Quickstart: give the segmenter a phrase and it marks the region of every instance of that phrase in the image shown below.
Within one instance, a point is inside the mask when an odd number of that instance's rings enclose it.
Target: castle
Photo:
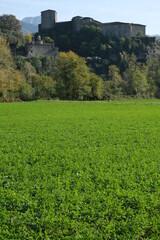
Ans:
[[[57,29],[60,31],[62,29],[67,29],[71,31],[80,31],[81,28],[87,25],[88,26],[95,26],[100,28],[101,29],[104,36],[112,36],[118,38],[129,38],[139,36],[144,37],[146,34],[146,27],[145,25],[129,23],[117,22],[106,23],[102,23],[93,19],[94,18],[87,17],[83,17],[79,16],[73,17],[71,21],[63,22],[57,22],[57,12],[54,10],[47,10],[41,12],[41,24],[39,24],[39,34],[44,33]]]
[[[38,38],[36,40],[33,36],[32,43],[30,43],[26,44],[26,49],[27,55],[28,57],[43,56],[51,56],[54,58],[57,56],[58,52],[58,48],[56,48],[54,43],[43,43],[40,36],[41,34],[45,34],[56,31],[62,33],[75,31],[76,32],[80,31],[84,26],[93,26],[97,27],[101,29],[104,36],[110,36],[118,38],[130,38],[138,36],[144,37],[146,35],[145,30],[146,30],[146,26],[145,25],[129,23],[118,22],[106,23],[102,23],[93,19],[94,18],[87,17],[83,17],[79,16],[73,17],[71,21],[63,22],[57,22],[57,12],[53,10],[47,10],[41,12],[41,24],[39,24]]]
[[[37,40],[33,35],[32,42],[33,43],[29,43],[25,45],[25,49],[27,54],[27,57],[31,58],[37,56],[50,56],[55,59],[58,53],[58,48],[54,46],[56,45],[53,43],[45,43],[42,41],[40,36],[37,37]]]

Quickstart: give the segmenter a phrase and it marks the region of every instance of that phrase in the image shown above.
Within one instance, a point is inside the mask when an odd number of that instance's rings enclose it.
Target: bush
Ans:
[[[21,100],[25,101],[29,101],[34,99],[35,91],[28,83],[24,82],[20,85],[19,90],[19,96]]]

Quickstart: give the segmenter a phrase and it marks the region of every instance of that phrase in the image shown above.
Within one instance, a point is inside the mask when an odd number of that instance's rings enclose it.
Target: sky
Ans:
[[[16,16],[20,20],[26,17],[32,17],[39,16],[41,11],[49,9],[56,10],[58,14],[58,21],[67,21],[71,20],[74,16],[91,17],[98,21],[105,22],[112,22],[116,21],[132,23],[137,23],[146,25],[146,31],[148,35],[160,34],[160,0],[53,0],[55,1],[49,0],[0,0],[0,15],[5,14],[12,14]]]

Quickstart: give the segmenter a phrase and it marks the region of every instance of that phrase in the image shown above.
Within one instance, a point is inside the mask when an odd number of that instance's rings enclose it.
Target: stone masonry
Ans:
[[[26,44],[25,48],[26,46],[27,57],[31,58],[29,57],[42,56],[50,56],[54,58],[57,56],[58,52],[58,47],[57,49],[53,43],[43,43],[43,42],[40,37],[39,35],[37,40],[34,40],[33,38],[32,43],[31,43]]]
[[[99,27],[102,31],[103,35],[107,36],[111,36],[119,38],[123,37],[125,38],[129,38],[139,36],[144,37],[146,34],[146,26],[141,24],[127,23],[120,22],[102,23],[93,19],[94,18],[77,16],[73,18],[72,19],[72,20],[67,22],[63,22],[63,28],[64,28],[66,23],[66,27],[71,26],[73,31],[80,31],[81,28],[87,25],[88,26],[94,26]],[[39,26],[39,33],[45,33],[45,32],[54,30],[56,26],[61,26],[61,21],[59,24],[57,21],[57,12],[53,10],[47,10],[41,12],[41,23]]]

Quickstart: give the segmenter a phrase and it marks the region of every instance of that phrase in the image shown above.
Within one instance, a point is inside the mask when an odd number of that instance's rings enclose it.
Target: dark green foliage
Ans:
[[[60,49],[62,50],[60,51],[66,51],[66,52],[70,50],[71,49],[72,49],[71,45],[71,41],[69,37],[67,35],[63,34],[64,35],[60,35],[60,36],[56,38],[56,44],[59,48]]]
[[[105,74],[107,78],[108,68],[111,65],[117,65],[120,69],[122,73],[125,70],[123,65],[121,63],[121,59],[120,57],[122,52],[126,52],[128,54],[135,54],[139,61],[144,62],[146,58],[147,54],[147,47],[155,48],[155,42],[156,42],[154,37],[142,37],[138,36],[134,38],[122,38],[118,39],[114,37],[108,36],[103,36],[101,29],[97,27],[93,26],[85,26],[81,28],[79,32],[74,31],[73,25],[65,29],[63,26],[57,25],[54,32],[48,33],[55,41],[56,46],[58,47],[60,51],[70,51],[70,50],[83,57],[94,57],[99,56],[102,60],[100,63],[92,61],[88,63],[97,75]],[[107,61],[107,66],[106,64]]]
[[[26,59],[22,57],[18,57],[14,59],[16,60],[15,61],[18,69],[23,73],[24,77],[24,82],[20,88],[20,98],[25,101],[38,99],[47,99],[54,98],[57,96],[55,88],[55,82],[53,79],[55,69],[54,68],[54,61],[52,57],[37,57],[30,59]]]
[[[24,43],[24,39],[22,34],[21,31],[21,26],[19,20],[18,21],[14,15],[9,15],[5,14],[0,16],[0,35],[6,38],[11,47],[15,47]]]
[[[29,61],[36,70],[36,73],[41,75],[45,75],[49,76],[54,77],[55,71],[55,59],[51,57],[33,57],[35,58],[31,58]]]
[[[30,101],[35,99],[35,89],[32,88],[31,85],[26,82],[24,82],[20,85],[19,90],[19,98],[23,101]]]
[[[0,18],[0,28],[3,29],[8,30],[12,30],[16,32],[16,31],[19,32],[21,31],[21,26],[19,20],[18,21],[14,15],[10,15],[4,14],[5,15],[1,15]]]

